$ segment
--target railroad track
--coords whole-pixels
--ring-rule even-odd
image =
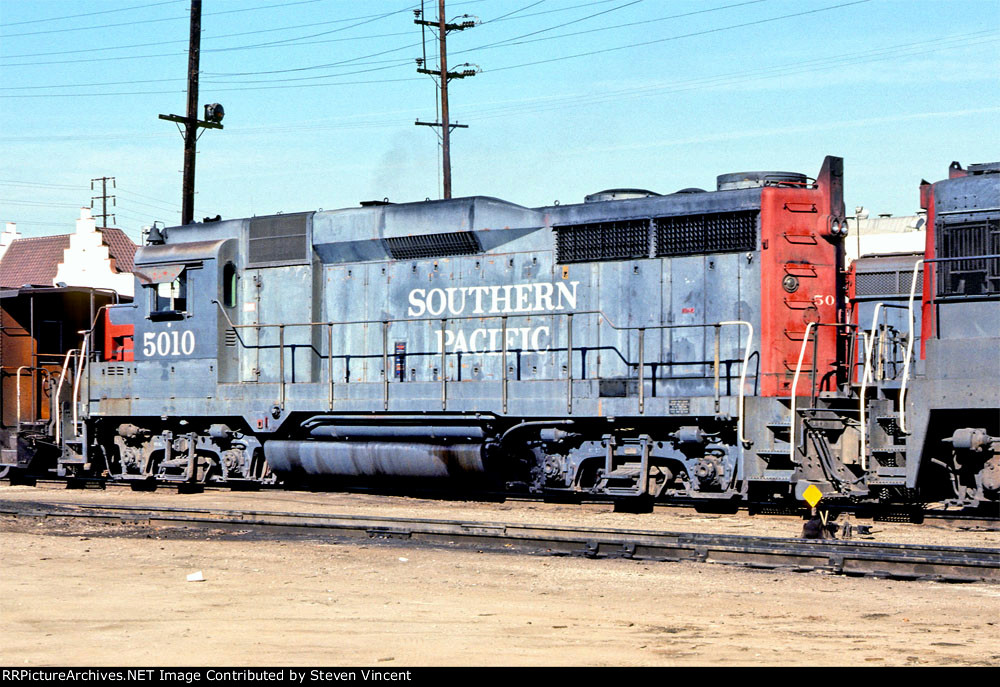
[[[127,526],[223,530],[280,538],[388,540],[403,545],[429,545],[556,555],[579,555],[591,558],[615,557],[655,561],[694,561],[806,572],[811,571],[895,579],[961,582],[1000,582],[1000,549],[894,544],[833,540],[816,540],[730,535],[430,519],[347,515],[137,506],[76,505],[54,510],[19,510],[8,505],[0,508],[0,518],[52,522],[62,519]]]
[[[921,523],[929,521],[937,524],[969,529],[1000,530],[1000,509],[987,507],[972,511],[949,509],[921,509],[917,507],[837,504],[831,508],[832,517],[842,513],[849,514],[859,519],[877,522]],[[570,501],[549,501],[546,496],[537,494],[488,492],[455,494],[455,492],[427,489],[399,492],[363,487],[341,486],[339,492],[383,496],[401,495],[432,500],[450,500],[458,498],[462,501],[548,503],[600,509],[628,509],[628,504],[605,497],[577,497]],[[796,507],[785,503],[764,504],[708,503],[691,500],[650,503],[650,510],[658,512],[675,510],[690,511],[711,507],[728,506],[730,513],[740,512],[756,516],[778,516],[801,518],[809,513],[808,507],[803,504]],[[118,482],[97,478],[70,480],[62,478],[33,478],[27,482],[14,482],[18,484],[28,484],[39,489],[57,489],[98,490],[117,489],[132,490],[140,486],[127,482]],[[223,485],[194,485],[167,482],[157,484],[154,490],[175,493],[225,492],[238,491]],[[258,485],[249,491],[274,490],[293,493],[297,490],[280,485]],[[0,485],[12,485],[11,479],[0,479]]]

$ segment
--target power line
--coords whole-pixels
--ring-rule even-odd
[[[175,17],[141,20],[130,22],[79,27],[73,27],[61,29],[55,29],[17,34],[0,34],[0,38],[14,38],[37,35],[119,27],[124,26],[133,26],[141,24],[158,23],[183,19],[190,19],[188,14],[179,17]],[[297,0],[297,1],[247,8],[206,13],[206,16],[238,13],[296,5],[328,1],[326,0]]]
[[[861,62],[880,61],[964,47],[953,43],[976,37],[982,38],[967,45],[975,45],[993,42],[997,39],[984,37],[997,32],[990,30],[951,36],[913,43],[908,43],[872,51],[866,51],[849,55],[840,55],[797,62],[793,65],[771,67],[767,69],[774,71],[797,69],[801,72],[807,70],[799,69],[802,65],[812,62],[821,63],[816,67],[808,71],[822,70],[839,66],[848,58],[852,58],[855,63]],[[216,89],[221,91],[240,90],[262,90],[292,88],[304,88],[384,83],[419,80],[415,78],[404,78],[391,80],[369,81],[334,82],[321,84],[303,84],[292,86],[283,86],[277,85],[236,89]],[[65,136],[51,136],[49,137],[0,137],[2,141],[37,140],[85,140],[81,137]],[[376,126],[392,126],[393,122],[375,123],[369,121],[364,124],[325,125],[314,129],[358,128]],[[286,130],[290,131],[301,130],[301,127],[280,128],[265,128],[243,129],[233,129],[230,134],[262,133]],[[55,94],[51,96],[0,96],[1,97],[76,97],[83,94]],[[114,139],[129,138],[132,134],[109,134],[100,138]],[[723,76],[710,77],[706,80],[697,80],[697,83],[710,83],[727,77]],[[755,74],[763,72],[734,72],[734,77],[738,80],[749,74]],[[481,119],[493,116],[486,113],[478,114],[472,113],[471,119]],[[927,44],[938,44],[928,49],[915,51],[912,49]],[[676,89],[677,84],[666,87],[659,87],[653,90]],[[174,93],[178,91],[154,91],[148,93]],[[909,50],[908,54],[898,55],[894,53]],[[663,40],[674,40],[684,36],[677,36]],[[148,139],[160,135],[146,135]],[[515,65],[502,70],[526,65]],[[766,73],[758,78],[767,78]],[[733,27],[722,27],[716,31]],[[120,94],[138,94],[134,92]],[[542,104],[534,107],[546,107]],[[695,34],[710,33],[710,31]],[[883,57],[878,56],[893,53]],[[284,80],[274,80],[278,83]],[[597,96],[598,101],[603,96]],[[520,111],[530,111],[524,108]]]
[[[47,183],[43,182],[31,182],[20,180],[0,180],[0,185],[24,186],[51,189],[84,190],[83,189],[87,188],[81,185],[79,186]]]
[[[174,44],[185,44],[188,40],[180,39],[176,40],[110,46],[106,47],[90,47],[72,50],[10,55],[0,55],[0,60],[35,57],[97,52]],[[325,21],[210,36],[204,36],[202,41],[208,41],[319,26],[365,19],[376,15],[361,16]],[[527,9],[522,8],[496,18],[483,21],[483,25],[500,21],[519,20],[557,12],[563,12],[584,7],[612,2],[617,0],[596,0],[591,2],[518,16],[509,16]],[[300,45],[312,45],[335,42],[367,40],[405,35],[410,35],[409,31],[330,39],[319,41],[309,41],[296,44],[280,44],[272,47],[296,47]],[[85,60],[72,60],[13,64],[7,66],[26,66],[114,60],[143,59],[149,57],[173,56],[182,52],[147,55],[123,56]],[[202,52],[217,52],[246,49],[251,46],[235,46],[227,48],[202,49]],[[535,6],[546,0],[540,0],[527,7]]]
[[[955,44],[970,37],[998,32],[984,31],[946,39],[951,45],[939,45],[925,49],[915,50],[918,46],[930,43],[940,43],[940,39],[905,44],[850,54],[842,54],[831,57],[820,57],[787,65],[777,65],[760,69],[739,71],[659,85],[611,91],[592,96],[577,96],[553,97],[534,99],[535,103],[526,107],[499,107],[472,115],[468,118],[475,120],[508,115],[513,111],[522,112],[535,112],[610,101],[616,102],[628,97],[644,97],[714,86],[745,83],[749,79],[766,79],[816,71],[822,71],[846,66],[914,56],[997,41],[999,38],[986,38],[965,44]],[[519,100],[510,102],[519,103],[525,101]]]
[[[0,202],[8,203],[14,205],[22,205],[32,207],[65,207],[74,208],[83,207],[77,204],[57,203],[43,201],[31,200],[16,199],[0,198]]]
[[[481,22],[481,25],[498,21],[500,21],[531,8],[544,3],[546,0],[538,0],[526,6],[512,11],[488,21]],[[612,0],[602,0],[606,2]]]
[[[56,223],[52,222],[43,222],[27,220],[18,220],[9,218],[7,219],[0,219],[0,222],[6,223],[7,222],[16,223],[19,227],[23,225],[35,226],[58,227],[65,227],[69,222]]]
[[[422,43],[413,43],[410,44],[348,59],[330,63],[285,69],[235,73],[217,72],[206,73],[206,76],[222,77],[249,76],[272,74],[287,73],[329,68],[352,63],[371,57],[376,57],[390,53],[417,47]],[[405,62],[410,64],[411,60],[408,57]]]
[[[380,62],[357,62],[366,58],[375,57],[416,47],[421,44],[409,44],[332,63],[276,70],[233,73],[218,73],[206,72],[205,76],[222,77],[248,76],[287,73],[333,68],[337,66],[354,63],[359,65],[372,64],[380,64]],[[521,39],[560,28],[637,4],[644,0],[634,0],[616,7],[532,32],[493,43],[459,51],[455,54],[496,47],[510,47]],[[548,40],[596,31],[601,31],[699,14],[764,2],[769,0],[748,0],[743,2],[639,22],[633,22],[541,39]],[[178,81],[181,79],[153,79],[132,81],[83,84],[68,84],[45,86],[4,87],[0,90],[19,90],[70,87],[92,87],[112,85],[127,85],[139,83],[154,83]],[[306,77],[302,80],[351,75],[375,70],[360,71],[326,75],[315,77]],[[410,62],[409,57],[404,59],[383,61],[393,66],[401,66]],[[290,80],[282,80],[229,82],[242,84],[259,83],[284,83]],[[495,21],[509,17],[515,13],[539,4],[537,2],[490,21]],[[384,15],[372,15],[377,19],[384,18],[402,12],[395,11]],[[239,46],[235,48],[224,48],[219,50],[251,49],[256,46]],[[344,30],[370,22],[365,21],[336,31]],[[160,56],[183,54],[178,52],[161,54]],[[226,83],[212,81],[206,83]]]
[[[522,38],[553,30],[584,21],[599,16],[613,12],[643,2],[643,0],[632,0],[624,4],[566,22],[542,29],[537,30],[520,36],[495,43],[464,50],[459,52],[466,52],[495,46]],[[754,1],[761,2],[766,0],[755,0]]]
[[[337,62],[286,69],[236,73],[214,73],[210,76],[244,76],[274,74],[295,72],[329,68],[365,59],[420,46],[423,44],[418,43],[389,49]],[[619,6],[538,31],[524,35],[528,36],[545,31],[552,30],[611,12],[642,2],[644,0],[633,0]],[[458,52],[468,52],[479,48],[473,48]],[[752,0],[752,2],[763,2],[767,0]],[[512,40],[523,37],[519,36]]]
[[[466,120],[479,121],[519,113],[528,113],[592,105],[629,98],[651,97],[711,86],[720,86],[745,83],[749,79],[765,79],[835,69],[841,67],[917,56],[996,42],[1000,39],[983,37],[973,42],[959,43],[971,37],[995,34],[994,30],[973,33],[893,46],[856,53],[816,58],[789,65],[778,65],[756,70],[739,71],[648,87],[611,91],[591,96],[578,95],[511,100],[491,109],[466,108]],[[403,122],[401,117],[414,115],[420,110],[414,109],[379,114],[400,114],[400,119],[354,122],[320,121],[310,126],[294,125],[229,129],[229,135],[272,135],[284,133],[300,134],[304,131],[348,130],[399,127]],[[11,142],[48,140],[65,141],[92,141],[95,134],[57,136],[0,137],[0,142]],[[164,138],[176,134],[135,134],[130,131],[96,136],[101,140],[126,140]],[[13,182],[0,180],[0,185],[13,183],[32,186],[41,185],[28,182]],[[951,43],[917,50],[918,46],[940,42]],[[80,190],[86,187],[74,186],[60,186],[67,189]]]
[[[783,15],[775,17],[705,30],[696,32],[609,48],[591,51],[491,69],[491,71],[501,71],[599,54],[703,35],[752,26],[831,10],[858,4],[866,3],[871,0],[853,0],[853,1],[832,6]],[[326,64],[267,71],[232,73],[212,73],[216,77],[258,75],[297,72],[334,67],[364,59],[402,50],[420,44],[414,44]],[[122,93],[77,94],[11,95],[0,95],[0,98],[67,97],[90,95],[96,96],[140,94],[144,95],[177,93],[177,90]],[[401,65],[396,65],[327,76],[337,77],[386,69]],[[340,83],[309,84],[313,86],[343,85]],[[260,90],[283,87],[279,86],[264,86],[255,88]],[[239,89],[214,89],[219,92],[230,90],[255,90],[241,88]],[[509,42],[508,47],[518,43]],[[473,48],[462,52],[467,52],[477,49]],[[751,3],[762,0],[750,0]],[[726,6],[718,9],[724,9],[732,6]]]
[[[223,51],[241,49],[253,49],[264,47],[287,44],[296,41],[323,36],[351,29],[399,14],[412,11],[412,8],[405,8],[401,10],[397,10],[379,15],[373,15],[372,18],[363,20],[351,25],[331,30],[299,37],[279,40],[266,43],[254,44],[247,46],[241,46],[237,48],[224,48],[214,50],[216,51]]]
[[[497,68],[490,70],[494,72],[520,68],[584,57],[651,45],[686,38],[704,35],[769,23],[781,20],[814,14],[869,2],[872,0],[853,0],[853,1],[816,9],[782,15],[775,17],[705,30],[695,32],[608,48],[569,55],[551,58]]]
[[[149,208],[163,212],[169,212],[179,214],[181,211],[174,208],[169,208],[158,205],[136,200],[132,198],[127,198],[123,200],[126,203],[126,207],[130,207],[136,205]]]
[[[169,205],[173,205],[173,201],[158,198],[142,194],[119,187],[118,190],[122,194],[135,196],[149,200],[155,201]]]
[[[58,21],[68,19],[114,13],[169,4],[175,4],[184,0],[168,0],[159,2],[123,8],[90,12],[79,14],[48,18],[42,19],[28,20],[17,22],[5,22],[6,26],[11,26]]]
[[[221,92],[299,88],[361,85],[368,84],[383,84],[404,81],[415,81],[422,80],[417,77],[410,78],[366,80],[358,81],[334,82],[319,84],[308,84],[277,86],[268,86],[229,88],[215,88],[212,92]],[[184,89],[177,90],[141,91],[106,92],[98,93],[67,93],[23,95],[19,94],[12,95],[6,94],[0,95],[0,98],[65,98],[98,97],[118,95],[124,96],[172,94],[185,93]]]
[[[463,53],[472,51],[497,47],[508,47],[541,41],[553,40],[591,33],[630,27],[640,25],[646,25],[657,22],[686,17],[765,2],[769,2],[771,0],[746,0],[742,2],[662,17],[590,29],[529,40],[520,40],[535,35],[566,26],[628,6],[626,5],[572,21],[489,44],[459,51]]]

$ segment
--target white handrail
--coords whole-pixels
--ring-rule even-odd
[[[803,337],[803,341],[795,372],[791,391],[790,414],[790,438],[789,459],[794,465],[795,453],[795,434],[796,392],[802,364],[810,333],[815,324],[814,322],[809,322]],[[817,364],[817,360],[813,360],[813,366]]]
[[[906,357],[904,364],[903,378],[901,384],[899,398],[899,425],[900,431],[904,434],[908,434],[905,421],[905,396],[909,373],[910,364],[914,339],[914,313],[913,306],[918,273],[918,268],[924,263],[924,259],[920,259],[914,263],[912,280],[908,303],[908,322],[909,328]]]
[[[871,362],[872,344],[878,322],[879,313],[883,306],[883,302],[878,302],[875,307],[870,333],[862,334],[865,345],[865,360],[861,382],[859,407],[861,440],[861,464],[862,470],[867,470],[867,459],[866,446],[867,442],[866,431],[866,421],[865,398],[866,390],[871,371]]]
[[[753,337],[753,327],[751,323],[746,321],[720,321],[718,325],[745,325],[748,329],[748,336],[745,348],[744,358],[740,377],[738,406],[739,406],[738,429],[738,438],[742,445],[747,443],[744,433],[744,426],[745,382]]]

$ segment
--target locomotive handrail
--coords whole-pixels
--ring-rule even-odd
[[[813,322],[808,322],[803,338],[799,356],[794,375],[791,391],[790,405],[789,446],[789,460],[794,466],[795,452],[795,429],[796,421],[795,416],[796,394],[798,381],[801,371],[801,367],[811,330],[817,324]],[[815,369],[816,362],[815,357],[812,364]]]
[[[792,387],[790,391],[789,456],[790,461],[794,463],[795,453],[795,438],[796,394],[798,381],[805,352],[813,327],[856,328],[858,326],[850,323],[825,323],[809,322],[803,336],[799,356],[794,373]],[[812,374],[813,382],[809,397],[814,397],[816,390],[816,381],[815,381],[817,362],[816,348],[814,344],[814,352],[812,364]]]
[[[355,325],[406,322],[439,322],[443,319],[449,321],[458,321],[479,320],[512,317],[518,318],[527,317],[552,317],[576,315],[600,315],[608,324],[611,328],[620,331],[636,331],[640,329],[663,329],[706,328],[725,323],[665,324],[664,325],[624,326],[615,325],[609,317],[601,310],[593,310],[544,313],[540,314],[531,312],[527,313],[465,315],[443,318],[439,316],[398,319],[384,319],[329,321],[320,321],[274,324],[234,324],[229,316],[222,307],[218,300],[214,299],[211,302],[217,305],[232,329],[258,328],[295,327],[341,325]]]
[[[70,358],[80,353],[79,349],[71,349],[66,352],[62,368],[60,372],[56,389],[54,393],[56,412],[54,433],[55,443],[59,446],[61,430],[61,412],[62,408],[59,399],[63,383],[68,369]]]
[[[74,380],[72,399],[72,424],[75,435],[79,433],[78,424],[79,419],[78,406],[79,388],[84,369],[85,367],[89,371],[89,367],[86,365],[88,352],[88,345],[90,338],[89,333],[85,334],[78,358],[78,367],[76,376]]]
[[[383,408],[388,410],[388,326],[398,322],[440,322],[442,329],[441,374],[442,396],[442,411],[447,408],[447,380],[446,365],[447,351],[444,346],[444,333],[449,322],[476,321],[500,318],[502,327],[501,370],[501,392],[503,409],[506,413],[508,402],[507,385],[508,381],[507,358],[507,322],[510,317],[521,318],[540,317],[535,313],[468,315],[444,318],[438,317],[325,321],[273,324],[235,324],[217,299],[212,299],[232,330],[279,328],[279,406],[284,409],[285,398],[284,351],[284,331],[286,327],[328,327],[328,348],[329,406],[333,409],[334,391],[332,338],[334,326],[355,325],[381,325],[383,345],[382,356],[383,362]],[[730,320],[713,323],[669,324],[638,326],[618,326],[601,310],[587,310],[542,315],[542,317],[567,317],[567,408],[572,413],[573,354],[572,333],[573,317],[581,315],[597,315],[616,331],[635,331],[639,333],[638,394],[639,412],[644,413],[644,344],[645,330],[665,330],[715,327],[716,331],[714,366],[716,412],[718,412],[720,397],[719,381],[720,367],[718,330],[722,326],[745,326],[748,330],[740,376],[738,433],[741,442],[747,443],[743,423],[745,404],[745,383],[753,337],[753,325],[748,321]],[[629,365],[633,364],[622,358]]]
[[[30,377],[33,383],[36,372],[42,372],[48,377],[50,372],[42,367],[38,367],[27,365],[23,365],[17,368],[16,377],[16,426],[20,429],[21,419],[21,385],[22,371],[26,369],[30,371]],[[32,401],[32,414],[33,422],[35,421],[34,410],[34,401]]]
[[[920,259],[913,264],[913,272],[908,302],[908,335],[907,350],[904,365],[903,378],[901,384],[899,398],[899,429],[904,434],[909,434],[906,428],[905,417],[905,395],[909,377],[910,361],[912,357],[914,320],[913,305],[919,268],[925,263],[926,259]]]
[[[90,350],[90,342],[102,312],[111,307],[121,305],[108,303],[98,308],[88,330],[79,330],[78,334],[83,335],[83,341],[77,361],[77,372],[74,382],[72,399],[72,419],[74,432],[78,432],[79,412],[79,389],[84,369],[88,375],[88,391],[90,387],[88,357]],[[132,303],[131,307],[136,308],[138,304]]]
[[[875,330],[878,325],[878,317],[884,304],[880,302],[876,304],[873,316],[871,329],[868,334],[863,334],[865,346],[865,359],[859,395],[859,411],[861,448],[860,453],[862,471],[867,471],[867,449],[865,397],[868,379],[870,375],[871,351],[872,338],[875,334]]]
[[[746,372],[749,366],[750,351],[753,338],[753,327],[750,322],[737,320],[738,321],[723,321],[718,323],[717,326],[732,325],[742,325],[747,327],[748,333],[743,362],[741,369],[738,404],[739,411],[738,424],[738,437],[740,442],[745,445],[749,443],[744,435],[745,424],[744,422],[745,386]],[[716,380],[718,380],[718,356],[716,362]],[[718,334],[715,341],[718,342]]]

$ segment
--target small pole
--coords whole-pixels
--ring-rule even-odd
[[[188,91],[185,129],[184,160],[182,192],[182,224],[187,225],[193,221],[194,207],[195,174],[198,107],[198,87],[200,56],[201,10],[202,4],[201,0],[191,0],[188,72]]]

